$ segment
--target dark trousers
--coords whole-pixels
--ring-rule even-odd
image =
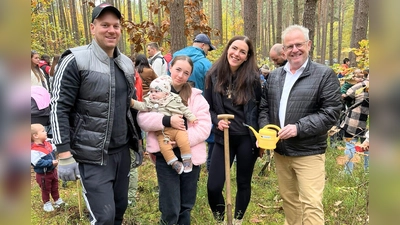
[[[258,154],[258,150],[254,151],[252,149],[253,144],[251,140],[250,136],[231,136],[229,137],[230,157],[230,165],[231,167],[235,156],[237,165],[236,170],[237,193],[236,194],[235,209],[234,218],[242,219],[249,203],[251,195],[251,181],[254,167]],[[225,201],[222,193],[225,181],[224,146],[216,142],[213,149],[207,185],[208,197],[208,201],[214,216],[218,220],[223,220],[225,212]]]
[[[83,189],[83,194],[90,216],[91,224],[102,225],[118,225],[122,224],[123,216],[127,207],[128,199],[129,174],[131,161],[129,148],[127,148],[115,154],[109,155],[107,165],[98,165],[82,163],[79,163],[79,168],[81,177],[81,181]]]
[[[191,221],[190,215],[196,200],[197,187],[200,171],[200,166],[193,165],[193,170],[188,173],[177,174],[175,170],[171,166],[167,164],[161,153],[156,153],[156,168],[159,190],[159,208],[161,215],[160,224],[173,225],[171,224],[182,225],[190,225]],[[181,159],[179,149],[175,147],[174,151],[180,161]]]
[[[50,201],[50,194],[54,201],[57,201],[59,198],[58,181],[58,177],[57,170],[55,169],[51,171],[43,174],[36,173],[36,180],[39,185],[41,189],[42,199],[43,203]]]

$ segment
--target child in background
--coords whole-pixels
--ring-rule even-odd
[[[153,80],[150,84],[149,93],[143,97],[144,102],[141,102],[131,99],[131,107],[140,111],[147,111],[160,112],[167,116],[171,116],[177,114],[184,115],[187,120],[194,123],[197,123],[197,119],[188,108],[188,107],[184,105],[181,98],[176,94],[171,92],[171,77],[164,75]],[[179,174],[183,172],[187,173],[192,171],[192,166],[190,144],[186,130],[181,130],[169,127],[165,127],[164,129],[156,132],[160,150],[168,165],[171,165],[175,171]],[[183,163],[181,163],[175,155],[172,149],[171,141],[175,141],[181,152]]]
[[[43,207],[44,211],[49,212],[54,211],[54,208],[50,199],[50,194],[54,201],[55,208],[57,208],[64,204],[64,201],[60,198],[59,194],[58,185],[58,176],[56,168],[58,164],[58,160],[56,160],[55,153],[51,144],[47,140],[47,134],[43,125],[39,124],[31,124],[31,163],[36,173],[36,180],[38,184],[41,189],[42,198],[44,205]]]

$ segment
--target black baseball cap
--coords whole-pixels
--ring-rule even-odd
[[[215,46],[212,45],[209,37],[205,34],[201,33],[202,34],[199,34],[195,37],[194,42],[204,43],[209,45],[210,46],[210,50],[209,51],[215,50],[216,49]]]
[[[104,10],[105,9],[109,10],[115,14],[118,18],[119,19],[121,19],[121,14],[119,10],[112,5],[108,3],[101,3],[101,4],[97,6],[93,9],[92,16],[92,24],[94,20],[99,17]]]

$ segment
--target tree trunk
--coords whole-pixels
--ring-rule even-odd
[[[170,5],[170,23],[171,45],[171,52],[172,54],[178,50],[183,48],[186,47],[187,43],[184,29],[182,29],[185,25],[184,3],[184,0],[174,0],[173,2],[169,3]]]
[[[75,0],[69,0],[70,12],[71,19],[71,23],[73,38],[74,42],[76,45],[80,45],[80,35],[78,27],[77,19],[76,6]]]
[[[356,29],[357,21],[359,17],[358,12],[359,4],[359,0],[355,0],[354,3],[354,10],[352,28],[352,32],[350,46],[352,48],[356,48],[358,44],[356,38]],[[349,52],[350,65],[354,67],[356,66],[356,60],[355,55],[353,52]]]
[[[83,44],[88,44],[90,40],[90,32],[89,23],[89,19],[88,14],[89,16],[88,10],[88,6],[86,2],[83,2],[82,5],[83,23],[84,29],[84,33],[85,43]]]
[[[369,1],[367,0],[359,0],[358,17],[358,18],[356,26],[356,33],[355,37],[356,45],[357,49],[359,46],[358,42],[362,40],[367,38],[368,22],[369,13],[368,15],[369,10]]]
[[[299,11],[298,0],[293,0],[293,24],[299,24]]]
[[[273,44],[277,43],[275,28],[275,22],[274,18],[275,20],[274,13],[274,6],[273,2],[275,1],[271,0],[270,1],[270,9],[271,13],[270,15],[272,28],[271,39]]]
[[[327,41],[327,12],[328,4],[327,0],[322,0],[321,3],[321,17],[322,15],[321,25],[322,31],[321,36],[321,44],[320,48],[321,58],[320,64],[325,64],[326,55]]]
[[[337,55],[338,55],[337,59],[338,61],[337,63],[341,64],[342,58],[342,43],[343,27],[343,23],[345,12],[345,7],[343,7],[344,3],[344,0],[340,0],[339,5],[338,12],[339,10],[338,17],[338,22],[339,20],[338,27],[338,51]]]
[[[277,43],[281,43],[282,42],[281,38],[282,30],[282,12],[283,4],[282,0],[277,0],[277,14],[276,31],[276,41]]]
[[[220,35],[218,38],[219,38],[219,43],[223,43],[223,34],[222,17],[222,1],[220,0],[213,0],[214,5],[213,12],[213,27],[219,31],[220,31]],[[217,37],[213,37],[216,39]]]
[[[257,32],[257,1],[248,1],[244,6],[244,15],[243,19],[244,21],[244,35],[246,35],[252,42],[254,49],[257,49],[257,44],[256,40]]]
[[[303,20],[303,26],[309,29],[309,37],[312,42],[311,49],[309,55],[312,60],[313,58],[313,52],[314,46],[313,42],[314,36],[315,20],[315,16],[317,0],[306,0],[304,7]]]
[[[330,0],[330,11],[329,9],[330,14],[329,37],[329,65],[333,65],[334,62],[333,57],[334,48],[333,44],[334,29],[333,31],[334,21],[335,8],[335,4],[334,0]]]

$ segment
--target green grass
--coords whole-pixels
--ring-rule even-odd
[[[336,157],[343,154],[343,151],[329,148],[326,155],[326,183],[323,200],[325,213],[326,224],[332,225],[367,224],[369,219],[368,210],[369,176],[364,174],[362,161],[355,166],[354,174],[351,176],[341,175],[342,167],[336,164]],[[273,163],[269,172],[263,176],[258,175],[265,162],[265,159],[258,159],[254,170],[252,186],[252,197],[244,219],[243,225],[254,224],[266,224],[271,225],[284,223],[284,216],[282,208],[282,201],[279,194],[277,181]],[[83,219],[79,217],[77,187],[75,182],[68,182],[67,188],[63,189],[60,182],[60,195],[68,205],[53,212],[47,213],[43,212],[39,188],[33,177],[31,188],[31,224],[43,225],[48,224],[55,224],[59,225],[68,224],[89,224],[87,217],[87,211],[82,200],[84,211]],[[124,224],[137,225],[145,225],[158,224],[160,213],[158,210],[158,196],[155,190],[157,183],[154,165],[147,158],[144,164],[139,169],[139,186],[136,205],[127,209],[124,219]],[[203,166],[201,172],[198,188],[196,204],[192,212],[192,224],[196,225],[215,224],[208,204],[206,187],[207,177],[205,166]],[[232,168],[231,179],[232,201],[234,203],[236,188],[234,168]]]

